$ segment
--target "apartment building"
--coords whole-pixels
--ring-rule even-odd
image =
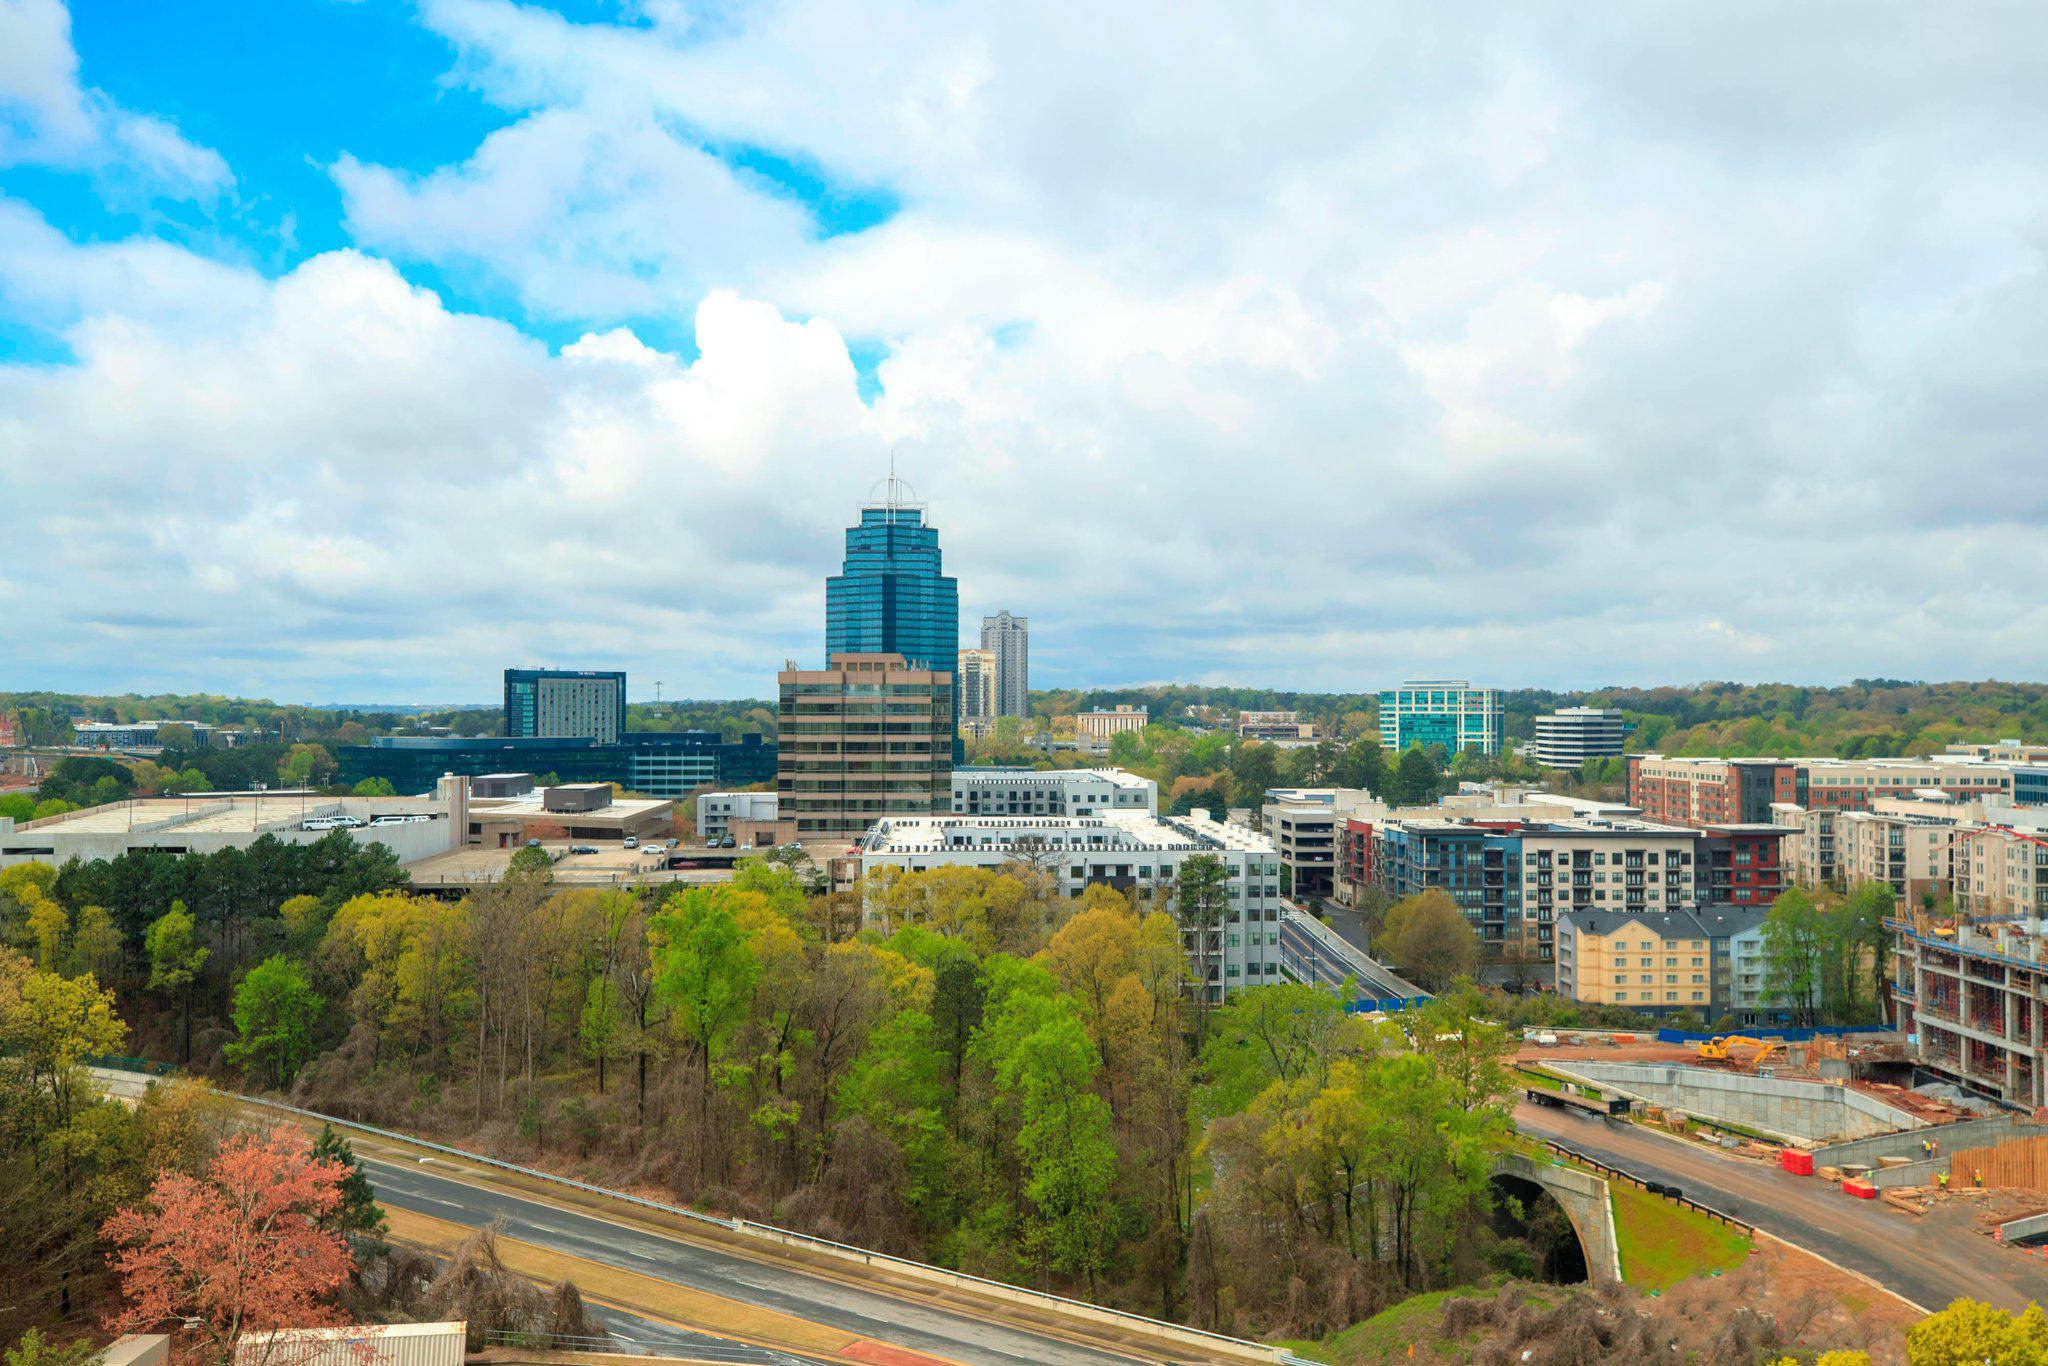
[[[1688,758],[1648,754],[1627,756],[1628,800],[1649,818],[1680,823],[1761,823],[1770,821],[1773,803],[1790,803],[1814,810],[1868,810],[1879,800],[1930,790],[1963,799],[2014,799],[2014,776],[2012,768],[1971,758],[1879,759],[1848,760],[1829,758]]]
[[[1127,812],[1158,814],[1158,787],[1154,781],[1118,768],[1040,770],[1012,767],[963,767],[954,769],[951,784],[951,810],[955,815],[998,816],[1081,817]]]
[[[1504,730],[1504,706],[1498,689],[1474,687],[1468,680],[1412,680],[1377,695],[1382,746],[1396,754],[1414,745],[1435,745],[1454,755],[1464,749],[1474,749],[1488,756],[1500,754]]]
[[[983,648],[968,648],[957,651],[956,683],[959,721],[962,731],[992,722],[998,714],[999,699],[997,658],[994,651]]]
[[[1224,865],[1229,902],[1220,923],[1205,932],[1196,925],[1182,925],[1182,943],[1197,978],[1212,1000],[1243,987],[1276,984],[1281,980],[1279,858],[1270,841],[1251,830],[1220,824],[1199,810],[1186,817],[1159,817],[1133,811],[1089,817],[911,816],[881,818],[859,846],[860,869],[870,888],[892,868],[918,872],[948,865],[997,869],[1024,860],[1053,873],[1063,894],[1077,896],[1091,883],[1113,887],[1139,900],[1170,894],[1187,859],[1208,854]],[[869,915],[879,914],[871,894]]]
[[[1998,917],[2048,918],[2048,834],[1999,824],[1960,829],[1955,836],[1951,862],[1952,889],[1958,914],[1975,919]]]
[[[1556,983],[1559,994],[1586,1004],[1609,1004],[1653,1015],[1666,1015],[1689,1009],[1709,1022],[1729,1013],[1746,1023],[1756,1023],[1777,1012],[1767,997],[1761,958],[1762,909],[1684,907],[1624,912],[1577,908],[1562,915],[1556,928]]]
[[[803,669],[792,663],[778,675],[780,743],[777,782],[779,837],[785,841],[857,839],[883,816],[942,814],[950,805],[954,721],[953,674],[912,666],[901,654],[834,654],[825,669]]]
[[[1391,820],[1378,826],[1370,862],[1377,886],[1396,899],[1436,887],[1447,892],[1466,914],[1488,959],[1547,962],[1552,958],[1555,922],[1568,910],[1625,912],[1675,910],[1691,902],[1703,907],[1766,908],[1785,886],[1779,846],[1786,832],[1774,826],[1712,826],[1686,829],[1642,820],[1589,818],[1548,821],[1436,820]]]
[[[1788,878],[1796,885],[1811,889],[1832,885],[1838,880],[1840,870],[1836,826],[1840,813],[1831,809],[1810,809],[1793,802],[1774,802],[1770,807],[1772,823],[1786,830],[1782,850]]]
[[[1345,819],[1334,804],[1318,801],[1270,801],[1261,807],[1261,827],[1277,850],[1287,874],[1287,884],[1293,897],[1303,901],[1327,898],[1333,894],[1339,827]]]
[[[1547,767],[1576,770],[1592,759],[1622,756],[1627,730],[1624,715],[1619,709],[1572,707],[1534,718],[1534,738],[1529,753],[1534,761]]]
[[[1021,717],[1029,716],[1029,619],[1006,611],[982,618],[981,647],[994,654],[996,663],[997,693],[995,715]]]
[[[1867,881],[1886,882],[1904,903],[1917,903],[1925,897],[1939,898],[1949,894],[1952,877],[1951,849],[1959,833],[1956,821],[1942,817],[1886,811],[1848,811],[1837,814],[1834,822],[1838,880],[1849,887]]]
[[[1361,892],[1380,885],[1377,873],[1377,832],[1393,821],[1451,819],[1470,821],[1546,822],[1585,819],[1617,820],[1635,817],[1636,811],[1625,804],[1566,797],[1534,789],[1490,782],[1465,784],[1433,805],[1390,807],[1362,789],[1268,790],[1269,801],[1324,802],[1335,808],[1332,895],[1342,905],[1357,905]]]

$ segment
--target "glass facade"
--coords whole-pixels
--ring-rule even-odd
[[[443,773],[471,775],[514,772],[553,774],[565,782],[616,782],[636,793],[654,797],[682,797],[706,785],[737,786],[773,779],[778,750],[755,733],[730,742],[714,732],[633,733],[615,744],[600,744],[585,738],[440,738],[384,737],[368,745],[336,747],[341,780],[349,786],[366,778],[384,777],[402,794],[428,793]]]
[[[626,715],[626,674],[621,671],[582,671],[507,669],[504,676],[504,707],[505,735],[509,738],[589,738],[601,744],[616,744],[624,734]]]
[[[1500,693],[1493,688],[1476,688],[1464,680],[1427,680],[1404,683],[1400,688],[1379,693],[1379,722],[1383,747],[1397,753],[1417,744],[1441,746],[1450,755],[1469,748],[1488,755],[1500,754],[1504,724],[1504,710]]]
[[[922,508],[893,503],[862,508],[860,524],[847,529],[844,568],[827,581],[827,658],[842,654],[900,654],[915,668],[953,673],[960,647],[957,580],[943,574],[937,530],[925,524]]]

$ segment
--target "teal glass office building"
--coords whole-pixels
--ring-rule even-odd
[[[1499,690],[1474,686],[1466,680],[1414,680],[1378,694],[1379,718],[1382,746],[1396,754],[1414,745],[1437,746],[1452,756],[1465,749],[1491,756],[1501,753],[1505,714]]]
[[[847,529],[843,572],[827,579],[827,657],[844,653],[900,653],[913,667],[954,673],[959,646],[958,581],[943,573],[937,530],[925,523],[924,510],[891,497],[885,503],[863,507],[859,524]]]

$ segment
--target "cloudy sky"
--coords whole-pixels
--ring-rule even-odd
[[[823,580],[890,450],[931,508],[970,623],[999,607],[1030,615],[1040,685],[1176,680],[1352,689],[1420,673],[1549,686],[1735,679],[2048,677],[2048,80],[2048,10],[2038,5],[1638,4],[1603,11],[1405,4],[1025,3],[388,0],[0,1],[0,688],[223,691],[297,700],[490,700],[507,663],[629,668],[636,697],[763,695],[782,660],[822,652]]]

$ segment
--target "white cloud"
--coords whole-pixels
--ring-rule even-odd
[[[62,667],[113,673],[149,639],[307,696],[331,678],[419,680],[440,695],[489,696],[489,671],[515,659],[620,663],[671,691],[762,693],[784,656],[815,657],[840,530],[892,447],[932,507],[967,609],[1030,612],[1042,676],[1068,682],[1191,676],[1343,688],[1444,671],[1515,683],[2042,674],[2048,613],[2024,572],[2048,551],[2048,324],[2046,92],[2028,67],[2048,17],[2014,10],[1964,26],[1926,9],[1656,8],[1565,23],[1526,8],[1047,6],[808,0],[728,11],[642,0],[643,25],[580,24],[503,0],[422,0],[421,13],[457,50],[453,75],[503,107],[508,122],[462,159],[420,175],[342,158],[334,169],[358,243],[591,330],[559,353],[414,289],[374,256],[330,254],[273,283],[140,241],[78,248],[29,215],[0,211],[0,289],[69,332],[78,364],[0,376],[0,474],[30,479],[35,510],[0,511],[29,552],[9,574],[75,652]],[[742,148],[782,158],[831,186],[901,203],[881,226],[821,240],[813,213],[733,167]],[[698,356],[668,354],[619,324],[648,316],[692,319]],[[66,633],[56,623],[104,619],[136,594],[140,624]],[[864,403],[846,343],[883,355]],[[147,514],[116,490],[148,485]]]
[[[217,152],[190,142],[168,123],[153,116],[125,109],[100,91],[81,85],[78,58],[71,42],[70,14],[62,0],[0,0],[0,165],[31,164],[80,169],[118,178],[134,178],[151,193],[203,199],[214,197],[232,184],[231,172]]]

